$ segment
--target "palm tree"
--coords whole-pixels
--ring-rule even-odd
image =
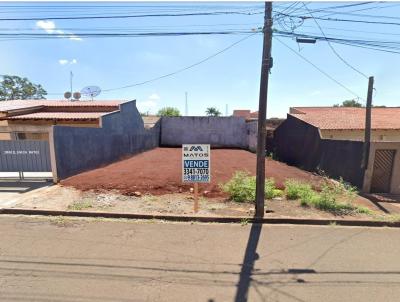
[[[206,110],[206,115],[209,116],[214,116],[216,117],[221,115],[221,113],[217,108],[213,107],[208,107]]]

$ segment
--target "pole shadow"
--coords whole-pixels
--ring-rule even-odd
[[[262,228],[262,223],[253,223],[251,227],[243,262],[240,274],[240,276],[234,301],[237,302],[248,302],[248,294],[252,279],[253,270],[255,265],[255,261],[260,258],[257,252],[257,248]]]

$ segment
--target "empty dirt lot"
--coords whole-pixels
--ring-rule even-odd
[[[148,193],[156,195],[188,191],[192,185],[182,183],[181,167],[182,167],[181,148],[157,148],[120,161],[98,169],[93,170],[74,176],[62,181],[61,184],[67,186],[71,186],[81,190],[117,190],[126,195],[131,195],[138,190],[143,194]],[[219,185],[229,180],[236,171],[247,171],[255,176],[256,164],[256,155],[247,151],[242,150],[220,149],[213,149],[211,152],[211,184],[200,184],[200,190],[210,192],[209,197],[226,196],[220,190]],[[302,170],[271,159],[266,159],[266,175],[275,179],[277,186],[282,187],[285,179],[296,179],[309,182],[316,186],[321,182],[321,177]]]

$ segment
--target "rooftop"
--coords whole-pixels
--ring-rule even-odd
[[[12,100],[8,101],[0,101],[0,112],[7,112],[15,110],[28,109],[34,107],[39,107],[37,108],[44,107],[104,107],[117,106],[127,101],[115,100],[107,100],[85,101],[77,101],[55,100]]]
[[[293,116],[322,130],[363,130],[365,127],[365,118],[366,110],[365,108],[343,107],[292,107],[290,111],[289,115]],[[387,107],[383,108],[372,108],[371,119],[371,128],[375,130],[394,130],[400,129],[400,107]]]
[[[12,120],[55,120],[53,119],[60,120],[93,120],[97,119],[107,113],[101,112],[37,112],[33,113],[13,116],[6,118]]]

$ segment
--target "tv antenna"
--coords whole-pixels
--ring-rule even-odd
[[[93,98],[97,96],[101,93],[101,88],[97,86],[86,86],[81,90],[81,94],[85,96],[91,97],[91,98],[93,102]]]

